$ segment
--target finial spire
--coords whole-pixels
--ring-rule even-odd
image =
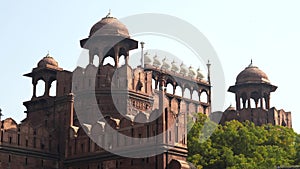
[[[0,110],[0,122],[1,120],[2,115],[3,116],[1,107]]]
[[[252,67],[253,65],[253,61],[251,57],[251,61],[248,67]]]
[[[143,42],[140,42],[141,46],[141,67],[144,68],[144,50],[143,52],[145,42],[141,41]]]
[[[207,65],[208,73],[207,79],[208,77],[208,83],[210,84],[211,83],[210,74],[210,68],[211,64],[209,59],[206,65]]]
[[[48,49],[46,57],[50,57],[49,51]]]
[[[111,17],[111,9],[109,9],[109,11],[107,15],[106,14],[106,18],[109,17]]]

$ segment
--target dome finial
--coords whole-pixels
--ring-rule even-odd
[[[49,53],[49,51],[48,49],[46,57],[51,57]]]
[[[107,15],[106,14],[106,18],[111,17],[111,9],[109,9],[109,11]]]
[[[208,70],[207,78],[209,85],[211,83],[210,74],[211,74],[210,71],[211,64],[209,59],[206,65],[207,65],[207,72]]]
[[[251,57],[251,61],[249,65],[247,66],[249,67],[253,67],[253,61]]]

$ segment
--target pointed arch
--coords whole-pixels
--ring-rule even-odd
[[[191,93],[189,88],[185,88],[183,96],[185,98],[191,99]]]
[[[36,96],[39,97],[44,95],[45,91],[45,81],[43,79],[39,79],[37,82],[36,89]]]
[[[107,65],[108,64],[113,65],[111,66],[115,66],[115,61],[113,57],[111,56],[106,56],[103,61],[103,66]]]
[[[175,93],[175,95],[182,97],[182,90],[181,86],[177,85],[179,86],[176,86]]]
[[[99,57],[96,53],[93,57],[93,62],[92,60],[93,65],[96,65],[96,67],[99,63]]]
[[[173,87],[174,86],[170,83],[168,83],[166,89],[166,93],[173,94],[173,89],[174,91]]]
[[[194,90],[193,90],[192,94],[192,98],[191,99],[195,101],[199,101],[199,95],[198,91]]]
[[[208,94],[204,89],[200,94],[200,102],[207,103],[208,103]]]
[[[56,96],[57,86],[57,80],[54,80],[52,81],[50,86],[51,86],[49,91],[49,95],[52,96]]]

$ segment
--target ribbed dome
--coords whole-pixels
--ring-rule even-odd
[[[236,79],[236,84],[253,83],[266,83],[270,84],[270,82],[266,74],[261,70],[257,67],[252,65],[252,63],[241,72],[239,74]]]
[[[90,31],[90,37],[96,34],[96,35],[107,36],[122,36],[127,38],[130,37],[129,34],[128,30],[124,24],[122,23],[117,19],[108,15],[111,15],[109,13],[107,16],[101,19],[100,21],[93,25]]]
[[[45,57],[38,62],[38,67],[46,67],[50,65],[51,66],[58,67],[58,62],[52,57],[51,57],[48,53]]]

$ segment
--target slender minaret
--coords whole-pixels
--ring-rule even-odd
[[[144,54],[143,51],[145,42],[144,44],[144,42],[140,42],[141,46],[141,67],[144,68]]]
[[[1,107],[0,110],[0,122],[1,120],[2,115],[3,116]]]
[[[206,65],[207,65],[208,73],[208,77],[207,75],[209,84],[211,83],[210,74],[210,67],[211,65],[209,59]]]

